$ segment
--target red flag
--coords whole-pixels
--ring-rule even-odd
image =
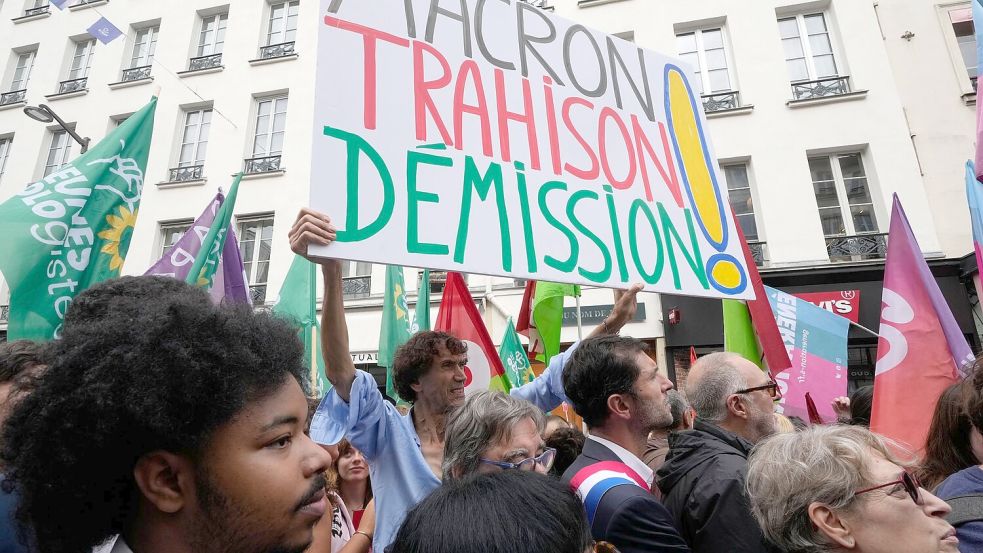
[[[884,279],[871,423],[871,430],[896,440],[916,452],[923,449],[936,403],[943,391],[958,379],[958,367],[968,348],[947,306],[941,298],[941,292],[926,263],[899,201],[895,195],[891,219]],[[951,344],[947,339],[945,327],[955,328],[949,333],[955,340]]]
[[[735,228],[742,247],[748,270],[748,278],[755,294],[755,299],[746,302],[768,371],[772,379],[777,379],[779,373],[791,367],[791,362],[778,328],[771,305],[766,294],[763,283],[739,223]]]
[[[697,361],[698,357],[693,346],[691,346],[690,351],[690,366],[692,367]]]
[[[460,274],[455,272],[448,272],[442,299],[433,330],[449,332],[466,343],[468,347],[468,364],[465,370],[467,378],[465,393],[489,389],[506,391],[504,367],[465,283]]]
[[[808,415],[811,424],[824,424],[820,416],[816,405],[809,392],[805,392],[805,398]]]
[[[545,352],[544,344],[535,323],[533,312],[536,284],[535,279],[526,281],[518,319],[516,323],[516,329],[517,333],[527,337],[529,341],[527,349],[531,357],[535,354],[541,354]]]

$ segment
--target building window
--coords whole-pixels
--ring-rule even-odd
[[[161,225],[161,246],[158,254],[158,258],[162,257],[166,251],[178,242],[184,235],[186,231],[190,228],[192,221],[183,221],[164,224]]]
[[[886,244],[882,235],[878,235],[879,229],[861,153],[851,153],[810,157],[808,161],[821,222],[831,260],[854,260],[882,258],[886,252]]]
[[[266,44],[267,46],[295,41],[298,17],[299,13],[299,1],[295,0],[294,1],[279,3],[270,6],[270,18]]]
[[[258,305],[264,303],[266,299],[266,289],[268,278],[269,264],[272,244],[273,216],[246,220],[239,223],[239,243],[245,271],[250,288],[253,304]]]
[[[756,264],[763,265],[767,260],[764,244],[760,239],[758,231],[748,168],[746,163],[721,165],[727,182],[729,202],[737,223],[750,247],[751,252]]]
[[[36,50],[30,50],[18,53],[15,52],[16,58],[14,62],[14,70],[5,92],[0,95],[0,105],[6,105],[26,101],[26,91],[36,55]]]
[[[29,0],[25,8],[25,12],[24,17],[29,16],[49,13],[50,7],[48,0]]]
[[[977,49],[975,37],[975,30],[971,8],[950,9],[948,15],[956,40],[960,55],[962,65],[964,65],[967,75],[972,83],[975,91],[978,70]]]
[[[189,70],[193,71],[221,67],[228,13],[220,13],[209,16],[203,16],[200,21],[200,28],[194,57],[189,61]]]
[[[738,93],[734,90],[732,74],[730,70],[729,57],[726,47],[723,27],[715,27],[676,34],[677,51],[680,57],[691,66],[695,74],[695,87],[703,97],[703,104],[706,112],[711,112],[739,108],[740,104]]]
[[[55,172],[70,161],[72,140],[69,134],[62,129],[57,131],[52,131],[49,145],[49,149],[44,167],[43,176],[47,176]]]
[[[59,86],[58,93],[69,93],[87,89],[87,77],[91,66],[96,39],[81,41],[74,41],[74,52],[68,70],[67,79],[61,82]]]
[[[177,167],[172,169],[169,180],[173,182],[203,179],[203,165],[206,157],[212,109],[201,109],[186,112],[182,135]]]
[[[793,99],[799,100],[850,93],[848,79],[840,76],[837,62],[833,51],[831,38],[825,14],[821,13],[795,15],[777,20],[789,78],[792,85]]]
[[[347,260],[342,262],[343,292],[344,299],[355,299],[368,297],[371,292],[371,280],[372,264],[367,262],[356,262]]]
[[[131,53],[129,67],[123,71],[122,80],[123,82],[149,78],[151,74],[151,67],[153,62],[159,31],[159,26],[154,26],[136,30],[134,38],[133,48]]]
[[[9,137],[0,138],[0,179],[1,181],[5,170],[5,166],[12,146],[12,142],[13,138],[8,136]]]
[[[257,111],[253,144],[251,158],[246,160],[245,173],[258,173],[279,170],[284,138],[288,99],[285,95],[279,97],[261,99],[257,100]]]

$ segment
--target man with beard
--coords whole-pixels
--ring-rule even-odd
[[[672,417],[666,394],[674,385],[658,371],[658,366],[646,353],[646,345],[639,340],[615,335],[585,339],[571,356],[563,372],[563,387],[577,414],[583,417],[589,431],[582,453],[561,477],[583,501],[594,539],[607,541],[624,553],[689,551],[673,525],[669,512],[650,494],[654,474],[641,459],[650,431],[671,423]]]
[[[335,443],[344,435],[360,450],[368,461],[377,505],[373,550],[382,551],[392,542],[408,511],[441,485],[448,415],[465,402],[467,345],[447,332],[419,331],[397,350],[393,360],[393,382],[400,397],[413,405],[405,416],[386,402],[369,373],[356,370],[350,354],[348,331],[343,302],[341,263],[334,259],[316,259],[322,268],[324,287],[321,336],[327,376],[333,386],[320,405],[311,425],[311,436],[322,443]],[[561,376],[565,361],[573,347],[552,358],[544,372],[532,382],[510,391],[511,396],[528,401],[543,411],[549,411],[565,401]],[[288,234],[292,251],[306,257],[309,244],[327,245],[336,239],[337,233],[327,215],[303,208]],[[634,316],[640,284],[618,295],[612,312],[592,334],[616,332]],[[538,438],[528,434],[530,421],[526,417],[513,438]],[[490,461],[509,462],[509,458],[500,456]],[[497,444],[510,452],[514,444]]]
[[[138,310],[111,310],[80,325],[66,325],[61,339],[51,343],[49,369],[39,377],[36,389],[15,407],[1,437],[7,482],[21,493],[17,521],[32,534],[39,552],[85,553],[119,533],[113,553],[207,553],[233,551],[239,553],[300,553],[310,546],[313,528],[326,509],[323,473],[331,457],[305,434],[308,408],[303,386],[307,372],[302,363],[302,347],[292,326],[244,306],[213,306],[203,293],[186,285],[187,292],[141,304]]]
[[[658,472],[658,483],[663,495],[663,502],[672,514],[677,526],[694,553],[714,553],[718,552],[753,553],[770,551],[752,514],[746,494],[747,458],[754,444],[775,433],[774,402],[781,397],[777,385],[758,366],[734,353],[714,353],[700,358],[690,370],[687,380],[687,396],[697,415],[693,429],[669,434],[670,450],[663,466]]]

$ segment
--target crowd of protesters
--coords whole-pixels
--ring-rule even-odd
[[[44,344],[23,341],[0,344],[0,552],[88,553],[229,552],[256,553],[399,553],[870,552],[911,553],[983,551],[983,370],[950,388],[939,400],[925,454],[918,460],[868,429],[872,390],[866,387],[834,403],[839,423],[806,427],[774,412],[781,388],[753,363],[731,353],[706,354],[691,367],[684,395],[660,372],[644,342],[618,334],[635,313],[639,286],[617,294],[612,313],[591,335],[554,358],[537,379],[508,393],[481,391],[465,396],[467,345],[451,333],[419,331],[396,352],[392,372],[396,391],[413,406],[404,414],[382,395],[370,374],[356,370],[350,356],[342,296],[340,262],[319,259],[323,275],[322,344],[330,390],[324,398],[311,398],[301,344],[289,323],[243,306],[214,305],[204,292],[169,277],[127,277],[98,284],[81,293],[70,306],[60,338]],[[292,250],[304,256],[310,244],[329,244],[337,236],[327,216],[303,209],[289,234]],[[548,412],[565,402],[583,419],[586,433]]]

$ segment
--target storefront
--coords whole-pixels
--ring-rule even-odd
[[[761,270],[764,284],[795,295],[849,318],[858,325],[851,325],[848,345],[849,391],[873,382],[878,339],[861,326],[876,332],[879,326],[880,310],[884,263],[849,266],[832,266],[820,268]],[[666,357],[671,377],[680,389],[684,389],[690,363],[690,347],[694,348],[698,356],[723,349],[723,326],[720,300],[663,295],[662,304],[665,325]],[[929,260],[929,266],[959,326],[975,352],[981,350],[973,312],[977,301],[970,270],[975,271],[975,259],[971,268],[965,259]]]

